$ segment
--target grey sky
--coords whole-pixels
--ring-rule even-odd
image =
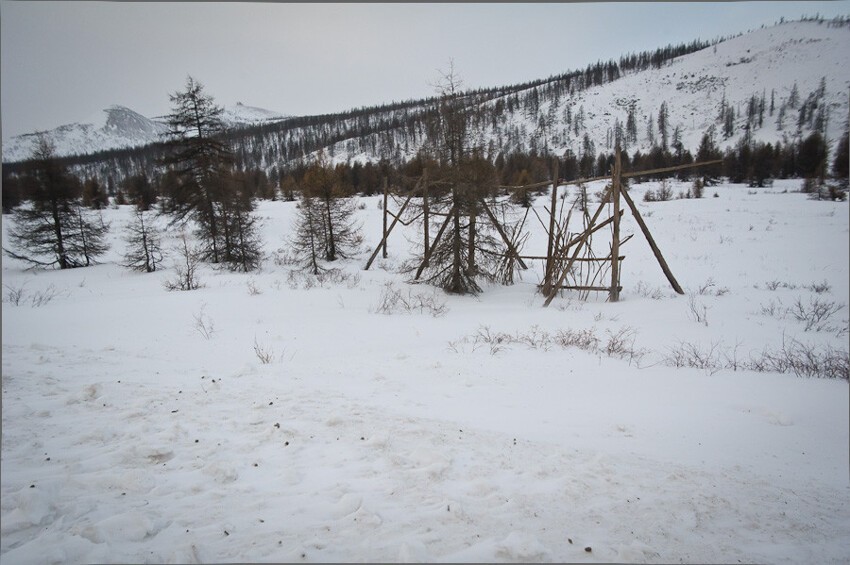
[[[431,95],[439,72],[452,59],[466,87],[499,86],[544,77],[629,53],[681,42],[732,34],[804,15],[850,15],[850,0],[831,2],[634,3],[412,4],[377,4],[34,2],[1,0],[0,11],[3,137],[86,119],[112,104],[125,105],[149,117],[168,112],[168,94],[181,88],[188,73],[201,81],[220,104],[244,103],[294,115],[325,113]]]

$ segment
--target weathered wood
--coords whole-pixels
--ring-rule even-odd
[[[423,200],[423,236],[424,246],[423,257],[430,254],[430,241],[429,222],[430,216],[428,186],[428,172],[426,168],[423,172],[422,180]]]
[[[595,229],[595,223],[605,206],[605,202],[610,191],[606,191],[598,208],[588,223],[588,228],[578,238],[573,255],[561,273],[557,281],[550,290],[544,303],[544,307],[548,307],[554,299],[557,293],[558,288],[562,285],[572,265],[578,257],[581,249]]]
[[[574,262],[606,262],[611,261],[611,256],[607,256],[603,258],[577,258]],[[547,257],[543,256],[536,256],[522,255],[521,258],[528,260],[547,260]],[[620,255],[619,260],[621,261],[625,259],[625,256]],[[542,289],[542,283],[540,286]]]
[[[423,260],[420,265],[415,275],[414,280],[418,280],[423,270],[428,266],[431,255],[436,248],[441,238],[453,217],[455,209],[453,206],[449,212],[445,220],[432,243],[429,252],[423,256]]]
[[[722,158],[721,160],[715,160],[676,166],[655,169],[643,171],[636,171],[624,173],[621,174],[621,178],[631,178],[678,171],[702,166],[706,166],[715,164],[719,164],[723,162]]]
[[[612,287],[596,286],[578,286],[564,285],[559,287],[559,289],[572,290],[585,290],[589,291],[612,292]],[[623,290],[621,286],[616,287],[618,291]]]
[[[488,217],[507,247],[511,255],[516,258],[519,264],[522,269],[528,269],[527,265],[525,264],[495,216],[482,198],[480,203],[483,207]]]
[[[398,222],[400,217],[412,199],[412,193],[404,202],[398,213],[399,217],[396,217],[384,234],[383,238],[370,257],[364,269],[364,270],[368,270],[375,259],[382,246],[388,238],[390,233]]]
[[[643,219],[627,191],[622,191],[622,194],[631,211],[649,244],[656,258],[664,273],[674,290],[679,294],[684,294],[683,290],[675,278]]]
[[[384,176],[383,183],[383,233],[382,256],[385,260],[388,256],[387,251],[387,242],[388,236],[387,232],[388,222],[387,218],[388,214],[388,180],[386,176]]]
[[[527,190],[533,190],[538,188],[542,188],[553,183],[549,180],[547,181],[543,181],[527,185],[517,186],[500,185],[497,189],[504,190],[512,191]]]
[[[619,299],[619,261],[613,258],[619,257],[620,237],[620,221],[621,155],[619,143],[617,144],[615,152],[615,160],[612,181],[613,218],[611,252],[611,279],[610,294],[609,298],[611,302],[617,302]]]
[[[555,224],[556,226],[557,192],[558,182],[559,162],[557,158],[553,159],[552,182],[550,210],[550,217],[548,233],[547,252],[548,259],[545,267],[543,292],[547,295],[551,288],[554,266]]]

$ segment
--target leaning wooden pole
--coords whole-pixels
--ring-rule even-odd
[[[552,188],[550,204],[550,216],[547,249],[547,259],[545,268],[543,293],[548,295],[552,286],[552,280],[554,276],[554,254],[556,218],[558,177],[559,169],[559,160],[553,158],[552,179]]]
[[[543,307],[548,307],[557,294],[559,288],[563,283],[575,259],[578,255],[587,238],[592,231],[596,222],[604,209],[606,200],[611,191],[606,191],[603,195],[599,206],[589,222],[586,231],[580,237],[576,247],[572,258],[567,265],[562,271],[556,283],[550,286],[548,294],[544,292],[547,297]],[[552,275],[554,278],[554,271]]]
[[[683,290],[672,273],[668,265],[638,210],[627,191],[622,191],[622,195],[641,229],[666,277],[675,291],[679,294],[685,294]]]
[[[387,249],[387,243],[388,235],[387,231],[388,225],[388,181],[386,176],[384,176],[383,183],[383,233],[382,256],[385,260],[388,256]]]
[[[588,229],[579,236],[577,241],[574,239],[576,246],[573,253],[550,292],[547,298],[544,302],[544,307],[548,307],[557,294],[558,291],[562,286],[573,264],[579,260],[578,256],[590,235],[613,221],[613,218],[609,218],[603,222],[597,225],[592,224],[598,216],[596,214],[593,220],[589,225]],[[623,212],[621,210],[619,216],[622,216]]]
[[[619,143],[618,142],[615,152],[615,159],[612,180],[613,221],[612,230],[611,259],[611,284],[609,298],[611,302],[617,302],[619,299],[619,259],[620,237],[620,216],[621,170],[621,155]]]
[[[389,228],[385,230],[385,233],[381,241],[375,249],[367,262],[364,270],[368,270],[382,248],[389,236],[389,235],[402,216],[402,215],[412,198],[413,194],[412,193],[407,198],[398,212],[394,217],[394,219]]]
[[[444,222],[435,237],[431,245],[431,249],[429,250],[428,254],[424,256],[422,261],[415,274],[414,280],[418,280],[424,270],[429,264],[431,255],[436,248],[441,238],[452,219],[455,212],[455,208],[454,206],[450,208]]]
[[[487,205],[483,198],[479,200],[480,204],[485,211],[491,223],[497,231],[497,232],[508,249],[508,254],[516,258],[521,269],[526,269],[528,268],[519,254],[518,250],[517,250],[493,213]]]
[[[429,218],[430,214],[429,205],[428,182],[428,172],[426,168],[423,172],[422,180],[423,198],[423,234],[424,246],[423,257],[426,257],[430,255],[430,237]]]

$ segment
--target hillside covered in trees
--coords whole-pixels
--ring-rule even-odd
[[[826,21],[814,19],[780,24],[727,39],[675,45],[589,64],[586,68],[522,84],[461,92],[470,144],[494,164],[502,185],[524,184],[548,179],[552,156],[561,158],[564,178],[603,174],[609,168],[615,144],[621,144],[628,168],[655,168],[689,162],[697,158],[725,156],[724,168],[713,173],[760,185],[772,178],[825,176],[846,148],[850,72],[842,59],[850,49],[850,26],[846,19]],[[253,195],[263,198],[290,197],[310,164],[320,158],[335,168],[345,192],[370,194],[380,189],[383,177],[415,174],[433,155],[439,97],[396,102],[327,115],[295,117],[227,130],[222,137],[233,153],[233,167]],[[164,140],[146,146],[62,157],[62,163],[83,182],[94,182],[108,194],[122,200],[141,183],[162,196],[173,189],[173,177],[162,164],[173,148]],[[27,193],[19,181],[26,162],[4,162],[4,208],[8,210]]]

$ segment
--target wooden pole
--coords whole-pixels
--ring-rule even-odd
[[[619,143],[618,142],[615,152],[615,159],[612,180],[613,221],[612,232],[612,240],[611,253],[612,257],[611,266],[611,284],[609,298],[611,302],[617,302],[619,299],[619,270],[620,224],[621,162],[621,155]]]
[[[696,167],[722,163],[724,161],[722,160],[715,160],[683,165],[640,171],[635,171],[620,174],[622,178],[630,178],[678,171]]]
[[[547,249],[547,260],[545,268],[543,293],[548,295],[552,284],[552,279],[554,276],[554,255],[557,197],[559,163],[557,158],[553,159],[552,178],[552,188],[550,208],[550,216]]]
[[[508,254],[511,255],[517,259],[518,263],[523,270],[528,268],[520,256],[517,249],[515,248],[499,223],[497,219],[484,200],[481,199],[480,203],[487,214],[492,224],[499,234],[508,249]]]
[[[422,180],[423,194],[423,211],[424,215],[423,218],[424,246],[423,257],[426,257],[430,255],[430,243],[429,220],[430,213],[429,208],[428,181],[428,173],[426,168],[423,172]]]
[[[408,205],[412,198],[412,194],[407,197],[394,220],[386,230],[383,238],[370,257],[364,269],[364,270],[368,270],[375,259],[378,253],[386,242],[387,239],[392,230],[398,222],[404,211]]]
[[[556,295],[558,290],[562,285],[571,267],[580,252],[582,247],[591,233],[596,230],[595,224],[603,209],[609,193],[606,191],[602,198],[602,201],[594,214],[588,223],[588,227],[583,234],[579,236],[573,255],[561,273],[556,283],[550,287],[550,290],[544,303],[544,307],[548,307]]]
[[[586,243],[592,232],[613,220],[610,218],[598,226],[595,226],[586,230],[580,237],[572,256],[563,270],[557,281],[552,287],[548,296],[544,303],[544,307],[548,307],[556,295],[558,290],[563,287],[563,283],[572,266],[577,260],[582,248]]]
[[[418,280],[422,272],[429,265],[430,256],[435,248],[436,248],[444,232],[453,218],[455,209],[453,206],[449,211],[444,222],[438,232],[432,243],[431,248],[426,256],[423,257],[423,260],[418,269],[413,280]]]
[[[388,256],[387,251],[387,243],[388,235],[387,231],[388,201],[388,179],[384,175],[383,184],[383,233],[382,256],[385,260]]]
[[[638,210],[627,191],[622,191],[622,194],[631,211],[642,231],[663,271],[674,290],[679,294],[684,294],[683,290],[675,278],[666,262],[648,228],[641,216]]]

